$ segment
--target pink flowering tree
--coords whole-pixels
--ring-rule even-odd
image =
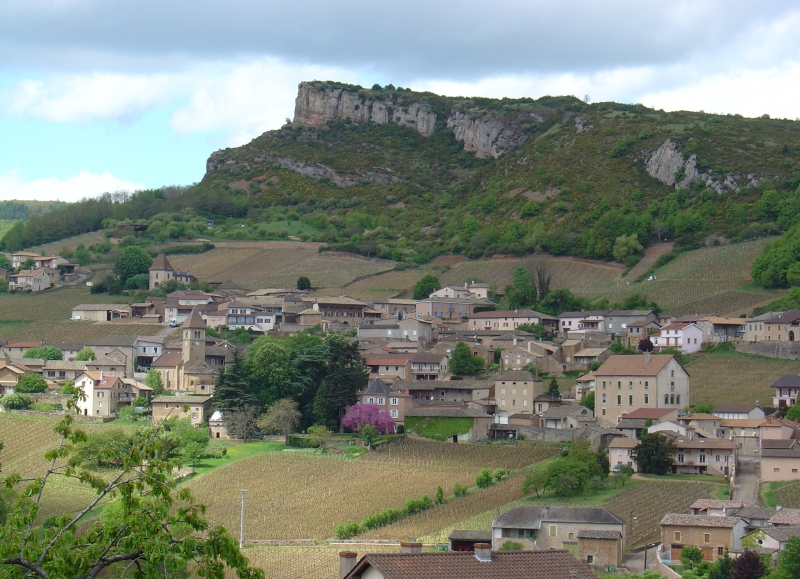
[[[364,426],[368,424],[374,426],[376,430],[379,434],[389,434],[395,432],[395,422],[388,412],[384,411],[378,406],[374,404],[356,404],[349,408],[342,422],[344,426],[353,431],[360,432]]]

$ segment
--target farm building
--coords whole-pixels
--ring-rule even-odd
[[[492,422],[492,416],[471,408],[451,406],[442,407],[432,406],[413,406],[406,412],[405,419],[406,429],[422,435],[426,432],[433,432],[436,438],[458,442],[471,442],[488,439],[488,435]]]
[[[89,321],[109,321],[117,319],[130,318],[133,314],[130,306],[123,304],[79,304],[73,308],[71,313],[72,319],[77,319]]]
[[[157,423],[174,416],[181,418],[190,417],[192,424],[196,426],[204,423],[206,418],[211,408],[212,396],[189,396],[182,395],[178,396],[159,396],[152,399],[152,407],[153,421]]]
[[[681,551],[684,546],[696,546],[702,551],[704,560],[711,562],[724,555],[726,551],[741,549],[746,527],[746,521],[738,517],[729,517],[681,514],[668,514],[660,521],[662,558],[667,564],[671,561],[676,562],[680,560]]]

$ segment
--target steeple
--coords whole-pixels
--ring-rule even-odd
[[[203,319],[196,305],[190,314],[181,326],[183,338],[182,355],[184,367],[188,367],[197,362],[205,363],[205,333],[206,323]]]

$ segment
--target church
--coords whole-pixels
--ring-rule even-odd
[[[168,351],[150,366],[161,374],[162,383],[165,390],[195,394],[212,395],[218,371],[222,371],[224,366],[215,366],[208,364],[206,354],[206,324],[201,315],[199,310],[196,306],[181,326],[181,351]]]

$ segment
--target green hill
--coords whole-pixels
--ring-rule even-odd
[[[294,121],[243,146],[212,153],[203,179],[197,186],[137,192],[125,200],[109,196],[54,209],[16,224],[1,240],[5,249],[15,250],[133,221],[148,221],[152,227],[144,234],[156,242],[197,237],[220,239],[300,239],[326,243],[328,248],[422,265],[441,255],[461,254],[471,259],[538,252],[634,264],[654,242],[673,242],[678,250],[780,234],[794,224],[800,211],[800,138],[797,121],[688,112],[664,112],[639,105],[585,103],[573,97],[502,99],[447,97],[389,86],[368,88],[318,81],[299,86]],[[214,230],[207,230],[205,218],[214,218]]]

